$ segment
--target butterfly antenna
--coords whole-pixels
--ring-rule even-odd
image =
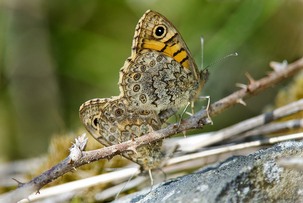
[[[201,69],[203,69],[204,63],[204,39],[202,35],[200,39],[201,45]]]
[[[204,68],[207,69],[209,67],[219,63],[226,59],[230,57],[237,56],[238,56],[238,53],[236,52],[228,55],[227,55],[220,59],[214,62],[209,65],[208,65]]]

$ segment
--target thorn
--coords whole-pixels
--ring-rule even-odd
[[[109,155],[105,158],[109,161],[116,155],[111,154],[112,155]],[[120,153],[118,154],[122,156],[122,153]],[[113,151],[112,153],[114,153]]]
[[[246,104],[243,99],[240,98],[239,100],[238,98],[236,102],[243,105],[244,106],[246,106]]]
[[[129,150],[134,152],[135,154],[139,154],[138,153],[135,147],[130,147]]]
[[[242,89],[247,89],[247,85],[239,83],[236,83],[236,87],[238,87]]]
[[[68,163],[70,165],[72,165],[74,162],[72,158],[71,157]]]
[[[21,187],[25,184],[23,183],[18,180],[14,178],[12,178],[16,183],[17,181],[18,187]]]
[[[82,156],[82,150],[83,152],[85,148],[88,140],[85,133],[82,134],[82,135],[76,138],[75,139],[75,143],[73,143],[70,149],[69,148],[70,152],[69,156],[70,158],[69,164],[73,164],[71,163],[78,161]]]
[[[82,152],[80,148],[76,146],[78,145],[74,144],[73,145],[69,150],[70,150],[69,158],[70,156],[70,163],[72,163],[78,161],[82,156]]]
[[[87,136],[86,138],[86,133],[83,133],[83,134],[75,139],[75,145],[82,151],[84,151],[85,148],[88,140]]]
[[[274,61],[270,62],[269,66],[276,72],[280,72],[286,69],[288,65],[288,63],[285,59],[282,63],[276,62]]]
[[[248,73],[245,73],[245,75],[247,78],[249,82],[249,84],[251,84],[255,83],[255,81],[252,76]]]

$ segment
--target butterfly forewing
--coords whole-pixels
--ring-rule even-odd
[[[191,55],[189,50],[181,36],[177,30],[170,21],[160,14],[149,9],[142,17],[137,24],[132,47],[132,54],[121,69],[120,73],[119,86],[121,94],[129,101],[130,108],[154,110],[158,112],[163,111],[175,112],[181,107],[187,105],[188,102],[194,100],[205,81],[198,69]]]

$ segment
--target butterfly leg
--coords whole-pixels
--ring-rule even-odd
[[[148,171],[151,183],[151,191],[153,186],[154,185],[154,181],[152,176],[152,172],[150,168]]]
[[[205,100],[206,98],[207,102],[206,109],[205,109],[207,113],[207,123],[210,123],[212,126],[213,122],[209,114],[210,100],[211,102],[210,96],[199,96],[198,99],[201,100]]]
[[[148,172],[151,184],[150,191],[147,193],[150,193],[151,192],[153,188],[154,182],[152,175],[152,173],[151,169],[148,169]]]
[[[188,102],[187,104],[180,115],[178,124],[178,128],[180,126],[182,119],[184,115],[185,114],[189,114],[190,116],[193,115],[187,112],[187,108],[191,105],[191,102]]]

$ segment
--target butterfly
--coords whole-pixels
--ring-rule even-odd
[[[206,81],[208,73],[204,71],[199,71],[184,41],[179,33],[173,25],[162,15],[154,11],[148,10],[139,21],[136,27],[135,35],[133,41],[131,56],[126,61],[120,71],[119,83],[120,95],[115,97],[90,100],[81,105],[79,112],[81,120],[86,128],[94,138],[105,146],[109,146],[134,139],[151,132],[160,129],[165,120],[174,113],[181,107],[194,100],[200,90]],[[161,150],[162,144],[162,140],[138,148],[136,153],[131,151],[121,154],[125,157],[139,164],[143,170],[149,170],[158,167],[162,161],[163,155]]]
[[[114,97],[110,98],[103,98],[91,99],[80,106],[79,113],[80,119],[89,133],[99,142],[105,146],[110,146],[134,139],[159,129],[162,124],[156,112],[144,110],[130,110],[128,107],[128,103],[126,99],[122,97]],[[140,165],[142,171],[156,168],[160,165],[163,158],[163,153],[161,149],[162,145],[162,140],[150,144],[141,146],[136,149],[136,153],[132,151],[129,151],[122,154],[126,158]]]
[[[131,56],[125,62],[120,71],[119,84],[120,94],[127,99],[132,109],[143,109],[156,111],[163,115],[168,114],[167,118],[181,107],[186,105],[195,99],[206,81],[208,76],[208,72],[204,70],[200,72],[186,44],[177,30],[170,21],[160,14],[154,11],[148,10],[139,21],[136,27],[132,47]]]

